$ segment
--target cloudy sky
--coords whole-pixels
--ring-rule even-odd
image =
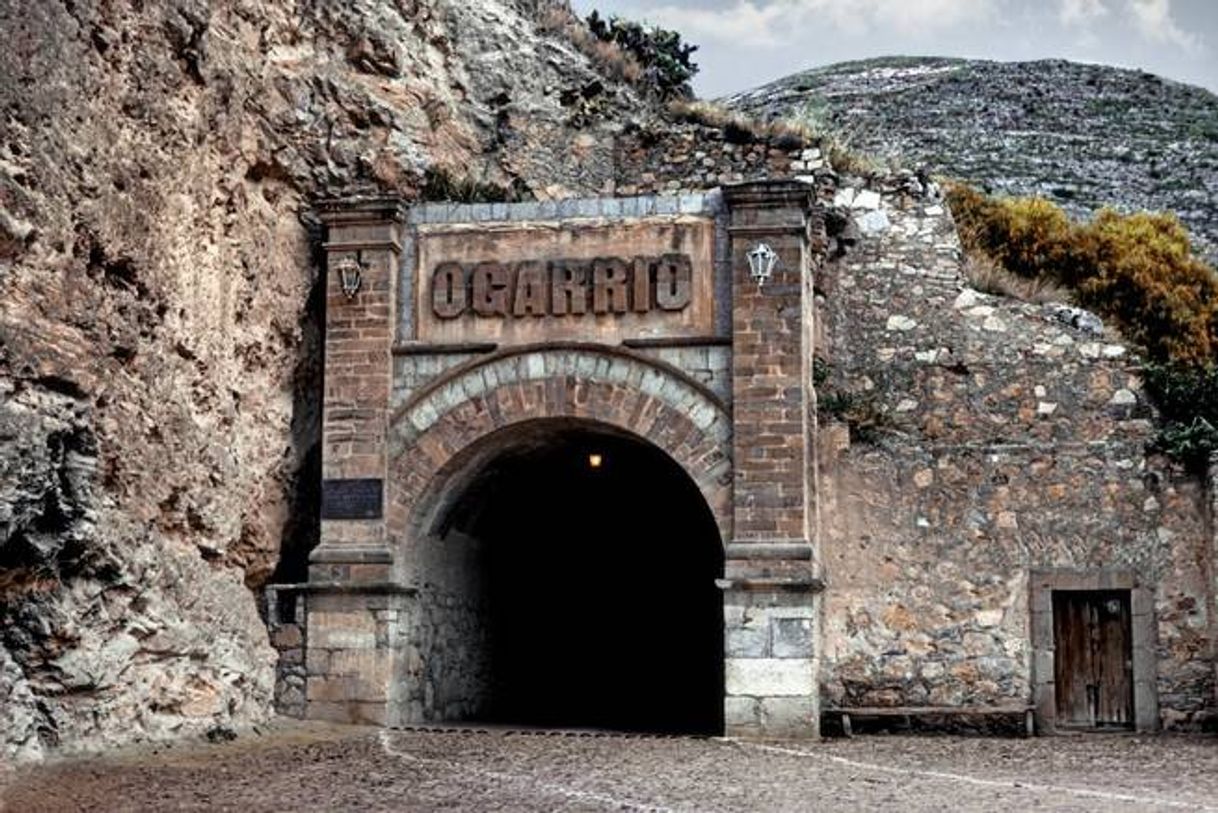
[[[1218,0],[658,0],[573,0],[573,6],[584,15],[593,8],[674,28],[700,47],[695,59],[702,68],[694,89],[705,98],[741,90],[814,66],[883,55],[939,55],[1006,60],[1024,60],[1051,57],[1139,68],[1218,91]]]

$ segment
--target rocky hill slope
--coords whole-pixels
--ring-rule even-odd
[[[1009,63],[933,58],[890,58],[832,65],[797,74],[724,100],[728,106],[762,119],[789,118],[804,120],[816,129],[834,132],[852,150],[882,158],[896,156],[907,165],[919,165],[1003,193],[1043,195],[1081,216],[1107,204],[1123,210],[1149,209],[1175,211],[1189,227],[1202,252],[1213,261],[1218,253],[1218,96],[1200,88],[1176,83],[1143,72],[1060,61]]]
[[[311,204],[319,198],[355,192],[394,192],[412,198],[447,169],[483,183],[535,196],[599,191],[611,177],[611,135],[644,101],[599,74],[567,41],[540,32],[537,21],[566,5],[556,0],[179,0],[89,3],[0,0],[0,356],[0,758],[36,757],[54,746],[85,747],[251,723],[269,714],[273,655],[256,608],[257,588],[271,578],[296,579],[313,535],[308,484],[317,481],[318,307]]]

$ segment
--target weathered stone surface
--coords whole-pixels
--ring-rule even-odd
[[[814,665],[810,659],[780,658],[726,658],[725,663],[726,694],[734,696],[769,697],[810,697],[815,692]]]
[[[761,724],[766,735],[780,737],[787,736],[802,737],[817,724],[816,717],[819,712],[819,707],[814,697],[767,697],[759,700]]]
[[[767,656],[770,652],[768,624],[763,623],[757,624],[737,625],[729,623],[725,631],[725,653],[726,657],[757,658]]]
[[[822,443],[820,491],[826,581],[822,675],[824,702],[847,705],[981,705],[1028,701],[1032,673],[1027,574],[1031,568],[1129,569],[1154,588],[1158,640],[1157,683],[1162,722],[1169,727],[1200,728],[1215,716],[1214,677],[1210,664],[1212,588],[1202,567],[1182,564],[1211,560],[1201,481],[1148,451],[1155,416],[1142,391],[1138,368],[1117,337],[1074,307],[1044,307],[979,293],[965,286],[953,223],[936,201],[886,193],[881,205],[894,224],[890,232],[868,238],[822,272],[829,335],[821,349],[834,366],[822,391],[850,392],[870,405],[869,427],[850,426],[850,442]],[[1052,662],[1038,665],[1036,675],[1052,674]]]
[[[1047,313],[1055,319],[1077,329],[1082,332],[1101,336],[1103,332],[1103,324],[1101,319],[1094,314],[1081,308],[1059,303],[1051,303],[1045,306]]]
[[[173,1],[132,5],[13,2],[0,5],[0,288],[0,699],[0,757],[194,732],[255,722],[270,714],[272,652],[251,591],[275,573],[281,582],[302,578],[305,551],[318,534],[307,511],[317,470],[317,274],[311,206],[317,198],[364,192],[417,196],[431,167],[536,196],[598,192],[613,181],[611,138],[621,117],[646,108],[628,89],[601,78],[569,43],[536,29],[549,1],[314,4]],[[597,99],[574,124],[563,91],[596,81]]]
[[[613,187],[614,194],[627,196],[662,193],[671,194],[712,189],[721,185],[754,180],[791,178],[793,173],[806,173],[797,179],[819,188],[828,172],[823,160],[812,161],[813,167],[800,159],[803,149],[760,140],[747,144],[737,144],[726,138],[722,128],[690,123],[675,122],[666,117],[653,117],[645,120],[639,130],[622,133],[615,141],[614,162],[616,169]],[[687,159],[692,151],[703,154],[695,166]],[[639,211],[639,215],[658,213],[654,211]]]
[[[802,618],[772,618],[771,623],[773,640],[772,645],[772,654],[778,658],[811,658],[814,654],[814,624],[812,619]]]

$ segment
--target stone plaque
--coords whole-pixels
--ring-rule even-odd
[[[323,479],[322,484],[322,495],[321,518],[337,520],[364,519],[380,519],[383,513],[383,481],[377,477],[363,479]]]
[[[613,343],[630,338],[700,337],[713,334],[713,221],[706,216],[676,215],[620,221],[422,225],[418,231],[415,274],[417,339],[430,343],[489,342],[512,344],[565,340]]]

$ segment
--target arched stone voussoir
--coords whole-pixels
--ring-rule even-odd
[[[390,432],[390,486],[399,516],[413,516],[426,495],[446,480],[481,439],[507,427],[550,418],[584,420],[616,428],[651,442],[680,464],[705,496],[725,539],[730,539],[731,418],[725,406],[711,391],[676,368],[618,348],[574,345],[512,349],[464,366],[419,392],[395,414]]]
[[[510,349],[456,369],[419,391],[396,412],[391,422],[391,457],[397,457],[409,447],[414,438],[425,432],[445,415],[465,405],[487,404],[490,394],[501,390],[505,385],[566,381],[571,388],[581,385],[606,385],[623,392],[646,396],[684,413],[701,433],[723,440],[730,439],[732,422],[725,406],[708,388],[675,367],[616,347],[579,345]],[[599,399],[587,409],[603,411],[614,406]]]

